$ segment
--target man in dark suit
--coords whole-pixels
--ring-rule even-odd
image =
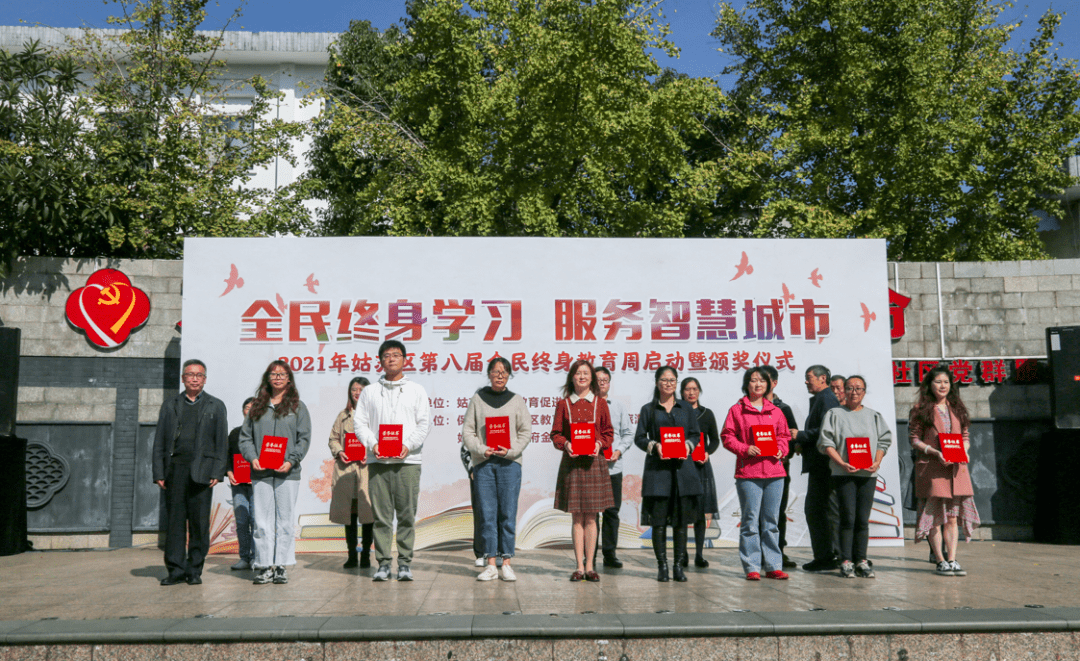
[[[832,493],[830,459],[818,451],[817,444],[823,420],[827,411],[840,405],[830,386],[830,372],[825,366],[813,365],[805,373],[807,390],[811,395],[810,409],[803,429],[798,432],[795,442],[802,456],[802,473],[808,473],[808,479],[804,510],[814,557],[812,561],[801,566],[806,571],[829,571],[838,568],[838,530],[839,510]]]
[[[153,451],[153,479],[165,492],[166,516],[165,563],[169,575],[161,581],[161,585],[167,586],[185,582],[192,585],[201,584],[201,575],[209,544],[209,522],[213,487],[223,478],[227,468],[228,430],[226,410],[222,401],[204,392],[206,368],[202,361],[194,359],[184,362],[182,369],[184,391],[166,399],[159,412]]]

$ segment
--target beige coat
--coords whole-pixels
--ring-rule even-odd
[[[369,495],[367,465],[356,462],[344,463],[337,456],[344,448],[345,435],[353,432],[353,417],[351,412],[343,410],[337,417],[330,433],[329,447],[334,459],[334,468],[332,478],[332,495],[329,516],[331,522],[346,525],[350,523],[353,501],[355,500],[359,524],[374,523],[373,511]]]

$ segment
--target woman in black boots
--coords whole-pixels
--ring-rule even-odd
[[[373,513],[368,490],[368,477],[367,466],[360,456],[351,456],[346,450],[348,437],[355,439],[353,417],[355,406],[361,392],[370,382],[365,377],[355,377],[350,381],[346,408],[338,414],[330,433],[329,446],[335,462],[332,478],[332,494],[329,517],[332,523],[345,524],[345,534],[348,551],[348,558],[343,567],[347,569],[358,567],[370,568],[370,551],[373,540]],[[357,547],[358,541],[358,522],[362,527],[362,551],[358,559]]]
[[[698,470],[690,456],[700,437],[696,413],[688,403],[675,397],[678,380],[676,369],[666,365],[655,372],[655,387],[652,401],[641,408],[634,443],[646,453],[642,486],[642,525],[652,526],[652,543],[658,566],[657,581],[666,583],[669,579],[666,526],[672,526],[674,545],[672,575],[677,582],[687,581],[679,559],[686,552],[687,538],[687,526],[694,522],[698,509],[697,501],[702,491]],[[681,440],[685,447],[678,454],[685,458],[663,458],[662,440],[673,448]]]

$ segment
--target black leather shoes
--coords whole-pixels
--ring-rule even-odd
[[[618,559],[614,554],[609,555],[604,555],[602,566],[606,567],[618,569],[624,566],[623,562]]]
[[[182,576],[168,576],[165,578],[161,579],[160,584],[162,586],[170,586],[179,584],[185,582],[185,577],[181,575]]]
[[[186,579],[187,584],[192,585],[198,585],[202,584],[202,580],[200,575],[190,575]]]
[[[672,575],[673,579],[677,582],[686,582],[687,578],[683,570],[681,563],[675,563],[672,568]]]
[[[657,582],[669,582],[668,565],[666,559],[658,562],[658,567]]]

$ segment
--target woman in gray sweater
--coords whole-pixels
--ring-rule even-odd
[[[508,390],[507,383],[512,374],[511,363],[503,357],[495,357],[488,363],[487,370],[490,385],[480,389],[472,398],[467,408],[462,434],[463,443],[471,456],[479,511],[473,515],[479,515],[484,553],[488,563],[476,580],[489,581],[500,576],[496,566],[497,558],[501,558],[501,577],[505,581],[517,580],[509,560],[514,556],[518,502],[521,483],[521,463],[522,453],[531,440],[531,416],[522,397]]]
[[[892,440],[891,432],[881,413],[861,405],[867,391],[864,377],[854,375],[845,380],[845,402],[843,406],[829,410],[823,420],[817,449],[831,458],[832,485],[838,496],[840,507],[840,550],[842,561],[839,575],[846,578],[861,577],[874,579],[875,575],[867,557],[869,530],[869,519],[874,499],[877,473]],[[852,465],[849,445],[857,445],[872,457],[869,469],[859,469]]]
[[[301,463],[309,448],[311,435],[311,420],[307,408],[300,400],[291,369],[285,361],[277,360],[270,363],[263,375],[252,407],[241,427],[239,445],[241,453],[251,464],[253,491],[252,514],[254,529],[255,556],[252,565],[256,572],[254,584],[285,584],[288,580],[286,567],[295,565],[294,509],[300,485]],[[259,462],[270,457],[265,451],[270,443],[284,450],[280,465],[264,466]]]

